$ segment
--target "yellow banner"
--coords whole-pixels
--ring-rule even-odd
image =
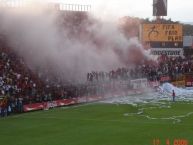
[[[183,34],[182,25],[178,24],[143,24],[142,27],[142,40],[145,42],[154,42],[152,41],[161,42],[182,42],[183,40]]]
[[[184,87],[185,85],[185,80],[181,80],[183,81],[178,81],[172,82],[172,84],[178,87]]]

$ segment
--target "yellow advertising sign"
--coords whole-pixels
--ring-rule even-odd
[[[178,87],[184,87],[185,85],[185,80],[181,80],[183,81],[178,81],[172,82],[172,84]]]
[[[182,25],[178,24],[143,24],[142,27],[142,38],[143,42],[182,42],[183,40],[183,34]]]

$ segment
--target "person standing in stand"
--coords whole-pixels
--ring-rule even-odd
[[[172,92],[173,102],[175,102],[175,99],[176,95],[174,89]]]

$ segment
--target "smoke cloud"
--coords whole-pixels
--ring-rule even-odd
[[[133,49],[137,49],[144,56],[148,56],[136,38],[127,39],[121,31],[120,31],[116,22],[105,20],[100,20],[89,14],[82,12],[57,12],[41,7],[32,7],[30,8],[0,9],[0,33],[5,35],[11,48],[21,57],[25,60],[25,62],[31,70],[44,76],[55,76],[52,78],[59,78],[62,82],[71,81],[78,82],[86,80],[86,73],[94,71],[107,71],[121,67],[127,67],[132,64],[129,53]]]

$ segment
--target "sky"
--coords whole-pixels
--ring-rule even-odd
[[[152,14],[153,8],[152,9],[153,0],[52,0],[54,1],[58,1],[66,3],[81,4],[89,4],[92,6],[92,10],[96,13],[113,15],[118,16],[122,16],[126,15],[139,17],[144,18],[148,18],[152,19],[153,18]],[[193,15],[192,17],[193,11],[193,0],[168,0],[168,16],[166,17],[167,19],[170,18],[175,21],[188,22],[193,22]]]
[[[109,15],[114,17],[129,16],[133,16],[143,18],[148,18],[152,19],[153,18],[152,14],[153,8],[152,9],[153,0],[37,0],[36,1],[39,1],[43,2],[47,1],[58,2],[69,4],[76,4],[91,5],[91,8],[92,12],[98,15],[103,16],[107,16]],[[168,16],[165,18],[168,19],[170,18],[175,21],[188,22],[193,22],[193,15],[192,17],[193,11],[193,0],[168,0]],[[15,1],[13,0],[0,0],[1,1]],[[30,0],[28,0],[24,0],[26,1],[30,1]],[[33,1],[35,1],[35,0],[31,0],[32,2]]]

